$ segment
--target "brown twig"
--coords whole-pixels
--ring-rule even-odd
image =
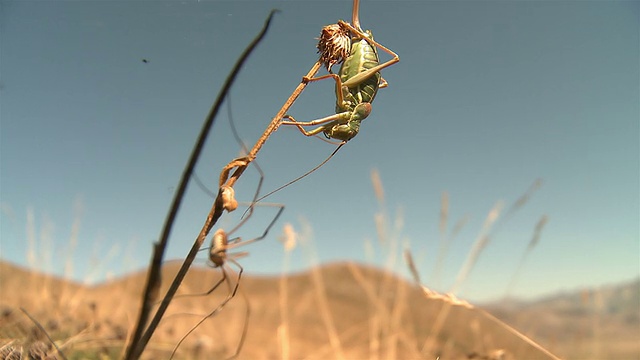
[[[39,322],[32,316],[30,314],[25,308],[21,307],[20,308],[20,309],[36,326],[47,338],[52,345],[56,350],[63,360],[67,360],[66,356],[64,354],[56,344],[53,340],[49,334]]]
[[[308,84],[306,79],[314,77],[322,66],[322,64],[319,59],[312,67],[281,108],[247,155],[233,160],[222,169],[220,176],[219,187],[225,186],[232,187],[249,165],[256,157],[258,153],[266,141],[277,129],[280,125],[282,119]],[[229,173],[235,168],[233,174],[229,178]]]

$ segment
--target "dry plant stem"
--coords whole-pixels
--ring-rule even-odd
[[[288,284],[288,277],[285,275],[289,272],[291,253],[296,245],[297,235],[292,225],[288,223],[286,223],[283,229],[284,234],[280,239],[283,244],[285,255],[283,262],[282,271],[279,282],[279,300],[280,322],[277,331],[277,335],[281,359],[286,360],[290,359],[291,348],[289,327]]]
[[[432,279],[436,286],[439,286],[440,279],[443,261],[447,246],[447,227],[449,216],[449,195],[445,190],[442,194],[441,199],[440,219],[439,224],[439,244],[438,251],[432,277]]]
[[[541,232],[545,225],[548,221],[548,215],[543,215],[538,222],[535,227],[533,236],[524,252],[523,253],[519,261],[515,271],[514,271],[508,284],[506,288],[505,293],[503,297],[503,301],[507,300],[511,294],[512,289],[520,275],[524,262],[537,244],[541,236]]]
[[[245,313],[245,320],[243,326],[243,331],[237,348],[235,353],[227,359],[235,359],[239,354],[244,344],[248,330],[249,320],[251,313],[251,309],[248,297],[241,289],[240,293],[244,300],[247,307]]]
[[[512,327],[498,319],[489,313],[483,310],[479,310],[481,313],[492,321],[499,324],[513,334],[525,342],[536,348],[550,359],[553,360],[561,360],[561,359],[531,339]]]
[[[194,259],[196,254],[211,228],[222,214],[223,209],[220,191],[218,195],[204,225],[193,246],[155,315],[152,322],[143,334],[153,304],[157,298],[161,282],[160,273],[163,256],[173,224],[189,181],[208,135],[225,97],[244,63],[248,57],[265,35],[276,10],[272,10],[260,32],[239,58],[224,84],[214,104],[207,117],[185,168],[166,220],[159,242],[154,245],[154,252],[142,301],[140,314],[124,359],[139,359],[145,347]]]
[[[441,332],[447,318],[450,312],[452,305],[450,302],[445,301],[443,307],[439,312],[433,325],[431,331],[424,344],[421,351],[425,355],[433,354],[436,343],[437,338]]]
[[[321,315],[325,326],[327,330],[331,346],[334,351],[334,355],[336,359],[345,359],[339,336],[330,310],[327,296],[325,282],[322,275],[321,270],[316,262],[315,266],[312,269],[312,277]]]
[[[492,235],[491,231],[496,221],[499,217],[503,207],[503,203],[499,200],[494,206],[487,216],[483,225],[483,228],[474,242],[473,246],[461,268],[457,276],[454,284],[449,291],[450,293],[455,294],[466,280],[482,252],[488,244]]]
[[[45,329],[44,328],[38,321],[29,314],[27,310],[20,306],[20,310],[30,319],[47,338],[56,350],[59,355],[60,355],[62,359],[67,360],[66,356],[64,354],[56,344]]]
[[[455,293],[466,279],[482,251],[488,243],[491,228],[499,216],[503,204],[499,201],[489,213],[483,225],[483,227],[457,276],[454,284],[450,290],[451,295]],[[449,302],[445,302],[436,319],[433,325],[429,336],[425,341],[421,351],[425,354],[431,354],[435,345],[436,340],[440,333],[451,310],[452,304]]]
[[[312,265],[311,275],[314,289],[316,294],[316,298],[318,303],[319,311],[328,334],[329,342],[333,351],[332,358],[339,359],[345,359],[343,348],[330,310],[327,296],[325,282],[323,278],[321,270],[318,265],[317,255],[314,244],[312,242],[312,232],[309,224],[304,223],[304,232],[305,236],[301,239],[305,244],[308,250],[309,263]]]
[[[219,186],[225,185],[232,187],[246,169],[251,162],[256,158],[257,154],[271,134],[277,130],[280,125],[282,119],[308,84],[304,79],[314,77],[320,69],[322,65],[320,61],[317,61],[303,79],[303,80],[296,88],[276,115],[272,120],[261,136],[247,155],[243,157],[235,159],[225,166],[221,172]],[[229,173],[235,168],[230,178]]]
[[[140,339],[139,352],[135,358],[139,357],[153,334],[181,283],[194,260],[206,237],[223,212],[223,202],[219,193],[198,236],[173,281],[148,327]]]
[[[449,313],[454,306],[464,306],[470,308],[474,307],[466,302],[459,301],[452,297],[443,296],[428,289],[420,283],[418,273],[410,251],[405,251],[405,259],[415,280],[421,287],[426,298],[439,298],[445,302],[432,328],[431,334],[426,340],[422,348],[422,354],[428,356],[433,353],[436,342],[436,338],[442,329]],[[559,358],[529,338],[484,310],[474,308],[474,309],[493,322],[498,324],[514,335],[535,348],[550,359],[555,360],[559,360]]]

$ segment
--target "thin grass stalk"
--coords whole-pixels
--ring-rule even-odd
[[[480,232],[474,243],[470,252],[458,275],[454,284],[449,292],[455,294],[462,284],[467,278],[470,272],[474,266],[481,253],[486,247],[490,239],[490,232],[493,225],[498,218],[504,204],[500,201],[494,205],[494,206],[487,216]]]
[[[315,247],[312,242],[312,233],[311,228],[308,223],[305,222],[304,227],[304,235],[302,238],[305,242],[309,253],[308,254],[312,268],[311,273],[312,279],[318,302],[320,313],[327,331],[330,343],[332,347],[336,359],[345,359],[344,353],[332,315],[330,310],[326,292],[325,282],[320,268],[315,249]]]
[[[370,328],[369,341],[369,360],[379,360],[380,356],[380,347],[381,349],[380,340],[380,332],[381,326],[380,322],[381,320],[380,316],[375,316],[375,314],[370,317],[369,330]]]
[[[497,219],[503,206],[502,202],[498,202],[489,213],[479,234],[470,252],[457,277],[455,282],[450,291],[451,294],[454,294],[466,279],[482,251],[488,243],[489,239],[489,231]],[[435,345],[436,340],[440,333],[451,310],[452,302],[445,301],[442,308],[439,312],[431,330],[422,348],[423,353],[427,354],[431,354]]]
[[[384,311],[384,305],[377,294],[376,290],[372,284],[374,282],[367,279],[362,272],[360,268],[353,263],[349,262],[347,265],[350,272],[356,281],[361,287],[365,292],[371,303],[376,307],[376,311],[379,313]]]
[[[459,300],[452,294],[442,295],[431,290],[421,285],[425,297],[431,299],[438,299],[443,301],[443,306],[439,312],[431,330],[430,334],[425,341],[422,348],[423,355],[429,356],[433,355],[437,337],[444,326],[446,320],[450,312],[454,306],[460,306],[475,310],[491,321],[499,325],[503,328],[539,351],[547,358],[555,360],[559,358],[523,334],[499,320],[492,315],[485,311],[478,309],[467,303]],[[412,256],[410,250],[405,250],[405,258],[410,271],[416,283],[420,284],[420,278]],[[546,216],[543,216],[536,226],[533,237],[528,246],[528,252],[538,243],[541,230],[546,222]],[[499,207],[497,206],[490,212],[481,234],[489,232],[489,229],[497,216]],[[480,236],[474,248],[471,252],[468,260],[478,256],[479,252],[486,244],[482,245],[484,236]],[[528,195],[520,198],[516,203],[521,203],[517,206],[512,206],[512,209],[516,209],[523,205],[522,199],[528,198]],[[534,190],[538,185],[534,184]],[[530,195],[531,189],[528,192]]]
[[[285,275],[289,272],[291,252],[296,246],[296,234],[292,225],[287,223],[284,228],[284,235],[281,239],[283,243],[285,252],[285,257],[283,260],[282,274],[279,283],[279,303],[281,323],[278,329],[278,335],[281,357],[282,360],[286,360],[290,359],[290,346],[288,302],[288,276]]]
[[[492,232],[494,233],[496,232],[513,217],[515,213],[527,203],[533,195],[543,184],[543,179],[536,179],[524,193],[510,206],[498,222],[494,225]]]
[[[352,263],[348,263],[347,265],[350,272],[356,281],[365,292],[372,307],[372,314],[370,317],[370,328],[369,359],[379,359],[381,354],[381,340],[383,329],[383,325],[387,310],[375,286],[375,279],[367,280],[359,267]]]
[[[202,229],[183,264],[166,294],[152,321],[143,333],[149,317],[151,309],[157,297],[161,283],[161,266],[170,233],[192,174],[221,106],[241,68],[251,53],[265,36],[276,10],[272,10],[259,34],[245,50],[239,58],[224,84],[204,123],[181,178],[165,222],[159,242],[154,244],[154,252],[150,267],[142,301],[140,314],[130,344],[127,348],[125,359],[139,359],[144,349],[160,321],[166,309],[194,259],[196,254],[211,228],[222,214],[223,206],[220,191],[215,201]]]
[[[396,280],[396,285],[397,284],[394,298],[395,302],[390,314],[389,329],[387,336],[387,359],[397,359],[399,339],[403,331],[402,326],[402,317],[407,309],[407,286],[405,282]]]
[[[36,326],[46,337],[50,342],[62,359],[67,360],[66,356],[64,354],[60,349],[55,343],[48,333],[44,328],[35,318],[31,316],[27,310],[22,307],[20,307],[20,309]]]
[[[522,255],[512,276],[509,282],[505,291],[503,298],[505,300],[509,298],[516,282],[519,277],[526,259],[533,250],[539,241],[541,234],[542,230],[548,221],[548,215],[543,215],[537,223],[534,230],[533,236]]]
[[[534,341],[507,324],[498,319],[489,313],[480,309],[476,309],[479,311],[486,317],[494,322],[499,324],[513,334],[525,342],[529,344],[537,349],[546,356],[550,359],[555,360],[560,360],[560,358],[556,356]]]
[[[464,227],[468,222],[470,217],[467,213],[463,218],[459,219],[454,225],[452,229],[446,237],[443,243],[443,247],[439,250],[438,255],[434,269],[433,277],[434,287],[438,288],[441,284],[441,274],[444,266],[444,262],[447,257],[451,245],[457,236]]]
[[[73,263],[74,253],[77,246],[81,222],[81,215],[83,211],[83,204],[81,198],[76,198],[73,207],[73,220],[71,228],[71,234],[69,240],[69,246],[65,254],[66,257],[64,269],[64,274],[65,278],[69,279],[73,277]],[[67,299],[71,297],[70,293],[70,282],[65,282],[61,292],[60,298],[63,303],[67,303]]]
[[[439,287],[442,267],[448,245],[447,242],[447,227],[449,216],[449,195],[447,191],[443,191],[441,197],[441,202],[439,226],[439,244],[437,257],[434,266],[433,274],[432,279],[436,287]]]
[[[390,272],[393,266],[393,255],[384,250],[393,250],[394,246],[390,241],[388,226],[389,218],[385,204],[384,188],[378,169],[373,169],[370,174],[371,181],[378,204],[379,210],[374,216],[379,245],[387,255],[385,263],[385,271],[380,282],[375,281],[371,287],[374,295],[371,297],[371,301],[375,303],[377,307],[377,312],[373,315],[377,318],[374,324],[376,331],[372,334],[376,337],[374,346],[377,350],[376,357],[382,356],[382,341],[388,337],[386,332],[389,321],[389,313],[382,299],[389,293],[389,288]]]
[[[371,319],[367,319],[366,321],[362,322],[353,323],[347,328],[341,332],[340,337],[344,343],[355,343],[360,337],[364,329],[370,329]],[[316,359],[324,359],[331,358],[332,347],[330,344],[326,344],[315,350],[312,355],[306,355],[305,359],[309,360]],[[370,356],[364,358],[371,360],[375,359]]]

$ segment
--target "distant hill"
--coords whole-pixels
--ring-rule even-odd
[[[620,284],[613,284],[597,288],[587,288],[577,291],[560,293],[532,301],[516,301],[505,303],[497,303],[485,305],[487,310],[502,320],[517,327],[549,348],[557,349],[558,354],[566,354],[573,353],[573,358],[606,359],[640,359],[640,278]]]
[[[444,359],[545,359],[552,358],[485,311],[435,295],[426,296],[420,288],[380,269],[349,263],[328,264],[315,270],[283,277],[243,276],[239,293],[227,306],[206,321],[183,342],[175,358],[227,358],[238,347],[247,317],[247,298],[250,308],[246,337],[239,358],[254,359],[293,358],[336,358],[341,355],[348,359],[389,358],[431,359],[439,355]],[[36,341],[45,341],[34,325],[18,308],[24,307],[68,353],[84,358],[117,357],[135,319],[146,274],[138,272],[91,288],[61,279],[32,272],[5,262],[0,262],[0,349],[5,345],[28,347]],[[563,294],[527,303],[495,304],[485,307],[488,311],[563,358],[572,359],[599,358],[638,359],[640,355],[639,335],[640,327],[638,301],[640,281],[608,288]],[[179,296],[169,308],[145,353],[146,358],[167,358],[179,340],[202,316],[214,310],[229,293],[224,283],[209,296]],[[193,267],[179,291],[183,294],[202,294],[220,279],[220,270]],[[172,264],[163,268],[163,292],[179,265]],[[236,274],[228,276],[235,283]]]

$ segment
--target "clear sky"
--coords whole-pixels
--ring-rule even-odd
[[[393,216],[401,208],[404,227],[398,238],[411,246],[426,284],[448,290],[492,207],[502,199],[508,208],[539,177],[545,182],[526,205],[498,228],[459,295],[475,301],[502,296],[542,214],[550,217],[539,243],[523,266],[512,294],[525,297],[630,279],[639,275],[639,1],[362,1],[360,15],[362,26],[372,30],[377,40],[398,53],[402,61],[382,72],[390,87],[381,90],[360,132],[328,164],[308,177],[270,197],[268,201],[286,204],[286,211],[265,240],[243,248],[252,254],[241,260],[249,274],[276,274],[283,265],[283,250],[278,238],[287,221],[302,232],[302,221],[309,222],[320,262],[354,260],[383,266],[390,250],[377,244],[374,216],[379,210],[370,181],[371,169],[378,169],[384,185],[388,212]],[[210,107],[235,59],[260,29],[271,8],[280,9],[267,36],[243,70],[231,92],[233,118],[243,139],[251,145],[317,58],[314,40],[323,25],[350,18],[351,1],[254,1],[1,1],[0,11],[1,258],[26,265],[30,248],[37,248],[35,263],[39,269],[63,275],[66,259],[72,258],[74,279],[96,281],[146,266],[193,142]],[[295,128],[280,127],[257,157],[265,173],[264,194],[314,167],[332,151],[334,146],[301,135]],[[192,182],[170,241],[168,258],[178,258],[187,253],[213,201]],[[196,172],[213,189],[222,166],[239,153],[239,145],[232,139],[225,110],[218,119]],[[311,84],[289,112],[299,120],[310,120],[332,114],[336,99],[331,81]],[[432,277],[439,241],[438,224],[442,191],[450,195],[450,226],[468,213],[470,220],[451,246],[439,280]],[[276,209],[263,206],[235,235],[250,238],[260,234]],[[237,185],[237,199],[249,202],[259,177],[251,168]],[[292,270],[303,270],[311,264],[308,255],[298,247],[293,254]],[[220,225],[230,230],[239,215],[222,217]],[[76,245],[72,239],[74,220],[79,224]],[[367,241],[374,244],[375,255],[366,249]],[[401,262],[394,266],[406,273]]]

